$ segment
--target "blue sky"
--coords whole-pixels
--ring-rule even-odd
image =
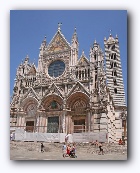
[[[40,45],[45,36],[47,37],[47,43],[49,43],[56,32],[58,26],[58,22],[62,22],[61,30],[63,34],[69,43],[71,43],[71,40],[75,27],[77,28],[77,32],[79,43],[79,56],[81,56],[83,50],[84,50],[86,57],[89,58],[89,53],[90,47],[94,42],[95,38],[100,45],[100,46],[104,52],[104,37],[108,38],[111,30],[111,32],[114,37],[118,34],[119,42],[121,59],[123,76],[125,92],[126,96],[126,103],[127,101],[127,11],[125,10],[64,10],[11,10],[10,13],[10,96],[12,96],[14,84],[14,80],[16,76],[16,69],[28,53],[31,63],[35,62],[37,66]]]

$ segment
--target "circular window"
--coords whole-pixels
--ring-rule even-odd
[[[65,69],[65,63],[63,61],[59,60],[52,62],[49,66],[48,70],[48,74],[52,77],[57,77],[63,74],[63,73]]]

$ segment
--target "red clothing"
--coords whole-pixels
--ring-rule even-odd
[[[71,147],[67,146],[67,153],[69,156],[70,152],[70,148]]]

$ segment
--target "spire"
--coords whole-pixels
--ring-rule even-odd
[[[111,43],[109,44],[115,43],[115,41],[114,36],[113,38],[111,31],[112,33],[112,30],[108,31],[110,32],[109,39],[108,37],[107,43]],[[104,41],[106,41],[105,39]]]
[[[110,32],[110,36],[112,36],[111,32],[112,32],[111,28],[109,31]]]
[[[26,55],[24,63],[26,60],[28,62],[29,61],[29,57],[30,56]]]
[[[79,42],[78,41],[77,32],[76,31],[76,27],[75,27],[73,36],[72,37],[72,42],[75,41]]]
[[[94,42],[94,47],[98,47],[98,43],[96,42],[96,38]]]
[[[82,56],[85,56],[84,50],[82,50]]]
[[[47,44],[46,39],[46,35],[44,39],[45,40],[43,40],[39,49],[40,49],[40,51],[45,49]]]
[[[72,50],[71,55],[72,53],[71,59],[71,63],[70,61],[71,65],[71,66],[75,66],[77,64],[78,60],[78,52],[79,46],[77,34],[76,29],[76,27],[75,27],[71,42],[71,49],[72,47],[71,52]]]
[[[118,35],[116,33],[116,37],[115,40],[118,41]]]
[[[62,28],[60,28],[62,24],[63,23],[58,23],[58,30],[60,33],[61,29]]]
[[[45,46],[46,46],[46,35],[43,41],[42,40],[42,45]]]

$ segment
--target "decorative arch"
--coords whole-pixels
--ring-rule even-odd
[[[48,97],[43,98],[42,103],[42,104],[46,111],[47,110],[58,110],[62,109],[63,101],[63,100],[60,96],[53,94],[51,95],[46,96]]]
[[[85,109],[89,107],[89,101],[90,101],[88,96],[84,93],[80,92],[75,92],[77,93],[73,93],[72,96],[71,94],[67,100],[67,108],[68,106],[71,110],[84,109]]]
[[[37,111],[38,101],[34,98],[28,97],[30,98],[27,98],[22,102],[21,106],[23,107],[23,111],[26,113],[29,113],[29,110],[31,110],[33,112],[31,113],[32,115],[34,110],[35,113]]]

